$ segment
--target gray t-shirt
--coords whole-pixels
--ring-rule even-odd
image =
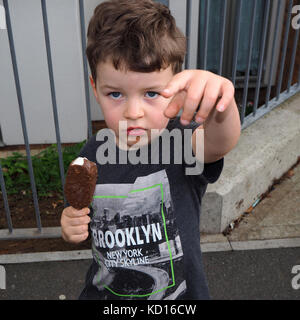
[[[203,269],[200,245],[200,224],[201,201],[208,183],[214,183],[220,175],[223,168],[224,159],[205,165],[202,174],[196,175],[186,175],[185,167],[195,167],[186,163],[174,164],[174,151],[177,143],[171,143],[170,152],[170,164],[165,164],[160,155],[158,164],[122,164],[118,164],[119,152],[129,153],[116,147],[117,160],[116,164],[105,164],[99,165],[96,160],[97,148],[105,141],[96,141],[96,134],[84,146],[79,155],[97,163],[98,169],[98,178],[91,209],[91,221],[89,228],[92,239],[93,262],[87,273],[85,287],[78,299],[97,299],[101,300],[128,299],[170,300],[181,299],[209,299],[209,293]],[[199,124],[193,122],[187,126],[182,126],[178,117],[170,119],[166,129],[170,131],[175,128],[195,130]],[[151,154],[150,144],[144,147],[148,150],[149,160]],[[163,153],[160,146],[159,154]]]

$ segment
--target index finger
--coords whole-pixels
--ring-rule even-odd
[[[65,209],[65,213],[67,216],[71,218],[75,217],[79,217],[87,215],[90,213],[90,209],[87,207],[80,210],[76,209],[71,206],[70,206]]]
[[[229,82],[224,83],[222,87],[221,88],[222,96],[220,100],[218,102],[216,108],[219,112],[223,112],[228,106],[231,102],[234,97],[235,91],[235,89],[232,83],[233,82],[227,81]]]
[[[178,92],[183,90],[187,90],[190,81],[191,75],[190,73],[183,71],[174,76],[164,89],[162,90],[161,95],[166,98],[169,98],[176,94]]]

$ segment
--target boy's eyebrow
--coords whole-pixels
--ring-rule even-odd
[[[163,90],[164,87],[166,87],[162,85],[158,85],[156,86],[149,87],[147,88],[143,88],[143,90],[148,90],[146,91],[154,90],[158,90],[156,91]],[[99,89],[108,89],[115,90],[119,90],[121,89],[110,85],[104,85],[99,87],[101,88]]]
[[[104,86],[100,86],[100,89],[109,89],[118,90],[119,88],[108,85],[102,85]]]

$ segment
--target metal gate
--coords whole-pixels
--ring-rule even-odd
[[[185,69],[198,68],[212,71],[230,79],[236,87],[242,89],[242,98],[240,106],[240,115],[243,129],[279,105],[284,101],[300,91],[300,68],[295,68],[296,60],[299,55],[300,6],[296,6],[293,0],[284,1],[280,0],[220,0],[163,0],[169,6],[177,21],[179,27],[187,34],[188,51],[185,60]],[[22,56],[22,52],[18,52],[13,26],[14,22],[11,8],[22,7],[23,13],[31,5],[38,7],[43,27],[42,31],[46,57],[46,67],[49,84],[52,110],[51,117],[53,121],[58,154],[61,182],[63,187],[65,175],[62,154],[61,123],[59,115],[57,91],[59,86],[56,76],[53,59],[53,48],[51,44],[51,35],[49,31],[49,1],[43,0],[32,0],[19,2],[15,0],[2,0],[0,4],[0,35],[6,34],[9,50],[22,133],[26,150],[27,160],[36,219],[36,229],[13,228],[3,172],[0,161],[0,181],[4,207],[0,212],[6,216],[7,229],[0,230],[0,239],[60,237],[60,227],[43,228],[40,213],[38,197],[32,163],[29,137],[28,132],[28,116],[25,111],[20,76],[20,63],[17,58]],[[92,119],[96,118],[91,107],[95,103],[88,84],[89,69],[85,54],[87,16],[86,9],[91,14],[95,5],[102,1],[90,0],[64,0],[64,3],[70,5],[79,14],[75,18],[78,28],[78,50],[77,60],[81,58],[81,63],[77,63],[82,73],[80,80],[86,126],[83,126],[84,134],[80,137],[89,138],[92,134]],[[250,88],[255,89],[254,99],[251,112],[246,115],[247,99]],[[0,125],[6,121],[5,114],[5,106],[0,106]],[[265,92],[265,101],[264,105],[259,105],[259,96],[263,88]],[[60,1],[53,0],[51,8],[52,14],[55,9],[54,1],[57,5],[57,10],[61,10]],[[211,35],[218,34],[218,47],[216,51],[212,44],[215,40]],[[253,71],[253,61],[254,51],[256,56],[255,71]],[[271,88],[276,91],[276,95],[271,97]],[[282,87],[285,78],[287,87]],[[290,53],[289,62],[287,66],[288,53]],[[214,21],[217,14],[217,25]],[[257,17],[262,17],[258,22]],[[248,20],[246,24],[241,22]],[[5,38],[0,38],[0,42]],[[78,113],[82,115],[82,110]]]

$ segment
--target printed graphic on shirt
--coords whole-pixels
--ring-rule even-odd
[[[168,299],[175,299],[185,291],[186,286],[183,271],[183,253],[175,217],[173,203],[171,198],[169,181],[165,169],[147,176],[138,177],[133,184],[97,184],[92,206],[94,211],[91,227],[93,242],[92,250],[94,258],[99,267],[93,279],[93,285],[97,288],[103,299],[147,299],[151,300]]]

